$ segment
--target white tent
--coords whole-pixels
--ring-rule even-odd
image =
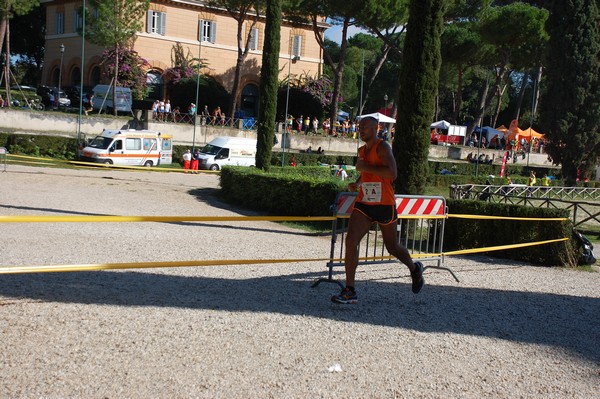
[[[358,116],[357,119],[361,120],[359,119],[370,117],[375,118],[380,123],[396,123],[396,120],[383,114],[377,112],[375,113],[367,114]]]
[[[430,128],[435,128],[445,130],[449,129],[449,128],[451,125],[452,124],[444,120],[440,120],[440,121],[435,122],[430,125]]]

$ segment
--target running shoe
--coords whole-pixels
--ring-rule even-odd
[[[340,294],[332,296],[331,298],[332,302],[340,304],[357,304],[358,300],[357,293],[346,287],[342,290]]]
[[[415,294],[419,293],[424,285],[425,281],[424,282],[423,272],[424,268],[422,263],[420,262],[415,262],[415,269],[412,273],[411,271],[412,285],[412,292]]]

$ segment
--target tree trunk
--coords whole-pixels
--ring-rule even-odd
[[[5,54],[5,66],[4,70],[5,82],[6,97],[5,102],[9,108],[12,104],[10,85],[10,73],[11,75],[10,66],[10,24],[8,19],[6,19],[6,23],[4,28]]]
[[[347,33],[350,19],[347,15],[344,19],[342,30],[342,40],[340,48],[339,58],[337,68],[332,68],[334,72],[334,84],[330,109],[330,128],[329,134],[332,134],[335,128],[335,124],[337,120],[337,116],[339,100],[342,85],[347,46]]]
[[[455,107],[454,112],[453,119],[453,123],[457,124],[459,119],[462,105],[462,95],[463,81],[464,71],[463,64],[458,64],[457,67],[458,74],[457,79],[457,87]]]
[[[524,95],[526,87],[529,77],[529,73],[528,72],[523,75],[523,76],[521,85],[519,95],[517,102],[515,111],[513,115],[513,120],[519,120],[521,110],[524,97]]]
[[[229,107],[230,117],[234,118],[235,114],[238,109],[238,100],[240,88],[241,72],[249,51],[249,47],[252,29],[253,29],[256,23],[256,17],[250,27],[246,36],[246,41],[244,46],[242,46],[243,40],[242,36],[243,26],[245,19],[243,16],[235,20],[238,22],[237,27],[237,57],[235,70]],[[230,15],[234,15],[231,11]],[[243,11],[245,16],[246,11]]]
[[[497,101],[496,108],[493,115],[493,120],[490,124],[495,126],[501,106],[502,102],[502,97],[504,92],[506,88],[506,84],[502,89],[502,82],[506,73],[507,67],[507,63],[504,63],[498,71],[495,84],[495,88],[494,92],[497,97]]]
[[[506,84],[502,87],[498,87],[497,90],[497,102],[495,111],[493,115],[493,118],[491,118],[490,125],[492,125],[492,127],[495,127],[497,123],[497,120],[499,116],[500,110],[502,103],[502,98],[505,91],[506,91],[507,86]]]
[[[537,89],[535,93],[534,101],[532,109],[532,118],[535,119],[535,115],[537,112],[540,94],[540,89],[539,91],[540,84],[542,77],[543,71],[543,67],[541,64],[538,68],[537,75],[534,82],[537,82],[537,85],[533,84]]]
[[[379,72],[384,64],[391,48],[386,42],[382,51],[376,61],[375,66],[373,72],[369,77],[366,87],[364,90],[364,96],[361,103],[359,107],[359,115],[363,113],[362,111],[368,99],[369,91],[377,77]]]
[[[468,140],[476,127],[481,124],[481,120],[482,121],[490,99],[488,99],[489,85],[489,79],[486,79],[485,84],[482,89],[482,93],[480,97],[479,111],[477,117],[472,124],[468,127],[465,140]]]

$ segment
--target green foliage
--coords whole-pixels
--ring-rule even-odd
[[[600,135],[599,131],[600,121],[600,67],[598,57],[600,50],[600,34],[598,22],[599,18],[598,2],[594,0],[552,1],[550,5],[551,14],[547,26],[551,35],[546,63],[546,91],[541,100],[541,113],[540,122],[549,141],[546,150],[555,164],[561,164],[563,173],[569,184],[574,184],[579,170],[589,170],[597,166],[600,153]]]
[[[258,169],[239,167],[224,167],[221,172],[220,177],[221,194],[226,200],[248,208],[269,212],[278,215],[305,216],[331,216],[330,205],[334,203],[335,198],[341,187],[335,179],[312,178],[300,174],[293,176],[289,170],[281,173],[266,172]]]
[[[442,31],[443,13],[445,1],[441,0],[411,0],[410,8],[409,26],[404,49],[404,60],[400,73],[400,90],[398,115],[396,119],[403,122],[396,125],[396,134],[393,144],[393,148],[398,170],[398,177],[396,181],[396,192],[404,194],[421,194],[424,189],[424,182],[422,176],[427,176],[427,164],[428,150],[430,143],[430,131],[429,126],[433,119],[441,59],[440,48],[440,39]]]
[[[21,135],[15,134],[0,133],[0,147],[5,147],[10,154],[46,157],[57,159],[66,159],[70,160],[75,158],[77,152],[76,139],[71,138],[48,136]]]
[[[118,78],[119,86],[130,87],[134,99],[142,99],[146,97],[148,93],[148,87],[146,73],[150,66],[149,62],[140,56],[137,52],[127,48],[118,48],[118,55],[119,62],[118,67]],[[103,52],[101,64],[104,76],[110,80],[115,74],[115,62],[117,50],[113,49],[108,49]]]
[[[126,47],[130,47],[138,32],[142,30],[143,26],[142,18],[149,8],[150,0],[91,0],[87,9],[86,22],[86,39],[95,44],[112,49]],[[93,14],[92,9],[96,11]]]
[[[168,68],[164,73],[165,78],[172,84],[178,84],[181,80],[191,78],[195,76],[195,72],[206,65],[201,59],[193,57],[189,49],[186,54],[182,44],[178,42],[172,47],[171,54],[171,61],[172,67]]]
[[[270,167],[277,107],[277,98],[279,62],[282,10],[281,0],[267,0],[266,13],[265,40],[264,44],[261,70],[260,93],[259,120],[257,132],[257,142],[256,167],[267,170]]]
[[[444,238],[444,251],[488,247],[542,241],[570,237],[573,226],[570,220],[564,221],[528,221],[499,219],[495,220],[481,219],[468,219],[449,217],[446,222]],[[483,215],[528,218],[568,218],[568,211],[564,209],[557,209],[526,207],[514,205],[498,204],[481,201],[453,200],[447,200],[449,214],[464,215]],[[491,256],[528,262],[549,266],[559,265],[572,267],[576,266],[574,245],[569,239],[568,241],[528,247],[489,252]]]
[[[16,80],[22,85],[37,86],[41,79],[42,66],[44,58],[45,35],[46,31],[45,24],[40,24],[40,21],[45,21],[46,15],[45,7],[36,6],[33,10],[22,15],[15,15],[11,21],[10,30],[10,47],[12,55],[19,55],[11,60],[14,64],[12,71],[15,75]]]
[[[343,164],[350,165],[354,165],[357,157],[348,155],[332,155],[312,153],[291,153],[287,152],[285,155],[288,165],[293,156],[299,166],[316,166],[325,164],[328,165],[339,165]],[[283,153],[274,151],[272,159],[272,165],[281,165],[281,160]]]

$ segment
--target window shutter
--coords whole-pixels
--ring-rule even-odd
[[[78,14],[77,10],[74,10],[73,13],[73,31],[75,34],[78,30],[78,23],[79,21]]]
[[[257,50],[258,48],[258,40],[259,32],[258,28],[252,28],[250,40],[250,49],[253,50]]]
[[[63,34],[64,32],[64,13],[59,12],[57,13],[56,14],[56,33],[59,34]]]
[[[204,33],[204,20],[199,20],[199,22],[198,27],[199,25],[198,32],[198,39],[201,43],[203,41]]]
[[[302,37],[298,35],[295,35],[293,41],[293,47],[292,51],[294,56],[300,56],[301,54]]]
[[[166,33],[166,13],[162,13],[162,12],[158,15],[160,15],[160,29],[159,33],[164,36]]]
[[[216,21],[210,24],[210,37],[209,41],[212,43],[215,43],[216,41],[216,33],[217,25]]]
[[[152,26],[153,12],[154,11],[150,10],[148,11],[147,12],[147,33],[152,33]]]

